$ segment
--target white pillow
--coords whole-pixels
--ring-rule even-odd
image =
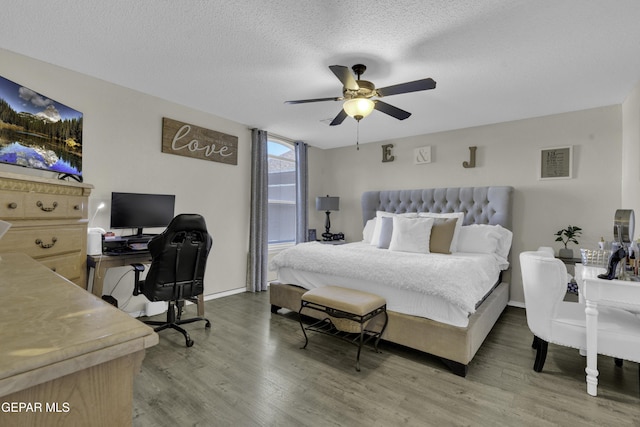
[[[374,218],[367,221],[363,229],[363,241],[367,243],[370,243],[372,239],[376,223],[376,219]]]
[[[507,258],[511,248],[512,242],[513,233],[509,230],[499,225],[495,225],[496,229],[500,234],[500,239],[498,242],[497,253],[501,256],[506,259]]]
[[[389,250],[396,251],[422,253],[426,254],[429,253],[429,246],[431,230],[434,222],[434,218],[411,218],[396,216],[393,219],[393,233],[389,246]]]
[[[382,211],[376,211],[376,221],[374,230],[373,235],[371,239],[370,244],[374,246],[378,246],[380,237],[381,229],[381,223],[380,218],[385,217],[392,217],[396,216],[409,217],[413,217],[413,218],[417,217],[417,213],[408,213],[398,214]]]
[[[512,238],[512,232],[498,225],[491,225],[475,224],[462,227],[458,242],[458,252],[464,252],[497,254],[506,259],[510,250]]]
[[[441,213],[422,212],[418,214],[419,217],[430,218],[436,218],[434,219],[443,218],[447,219],[450,218],[456,218],[457,221],[450,247],[450,252],[452,253],[460,251],[458,248],[458,241],[460,233],[464,220],[464,212]]]
[[[381,249],[388,249],[389,247],[393,232],[393,217],[380,217],[381,225],[381,232],[379,240],[377,247]]]

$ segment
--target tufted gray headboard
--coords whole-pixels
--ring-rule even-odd
[[[376,211],[383,211],[396,213],[415,212],[431,212],[438,213],[465,212],[464,225],[475,224],[498,224],[510,230],[512,229],[512,205],[511,198],[514,187],[506,186],[484,187],[439,188],[410,190],[370,191],[363,193],[361,202],[362,206],[363,224],[376,216]]]

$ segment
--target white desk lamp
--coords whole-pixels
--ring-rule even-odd
[[[105,207],[105,203],[101,202],[97,207],[94,214],[88,224],[87,255],[102,255],[102,234],[106,231],[100,228],[92,228],[91,226],[97,214],[101,209]]]
[[[98,212],[105,207],[105,203],[103,202],[101,202],[97,207],[94,213],[94,214],[88,224],[89,227],[91,227],[91,225],[95,219],[95,216],[96,218]]]

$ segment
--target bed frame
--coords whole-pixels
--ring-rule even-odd
[[[509,270],[502,274],[500,283],[469,318],[468,327],[457,327],[420,317],[389,311],[388,324],[382,339],[438,356],[455,374],[465,377],[468,370],[468,365],[491,330],[509,301]],[[376,216],[376,210],[396,213],[415,212],[464,212],[464,225],[475,224],[483,224],[500,225],[511,230],[513,188],[506,186],[478,187],[444,188],[413,190],[373,191],[365,192],[362,197],[362,214],[364,223]],[[300,308],[300,296],[308,290],[293,284],[273,282],[270,285],[270,300],[272,313],[276,313],[281,307],[297,312]]]

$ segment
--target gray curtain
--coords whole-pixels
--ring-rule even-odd
[[[298,140],[295,144],[296,172],[296,243],[300,243],[308,241],[308,173],[307,148],[307,144]]]
[[[247,278],[247,292],[267,291],[268,229],[268,164],[267,131],[252,129],[252,141],[251,164],[252,173],[251,182],[251,202],[250,235]]]

